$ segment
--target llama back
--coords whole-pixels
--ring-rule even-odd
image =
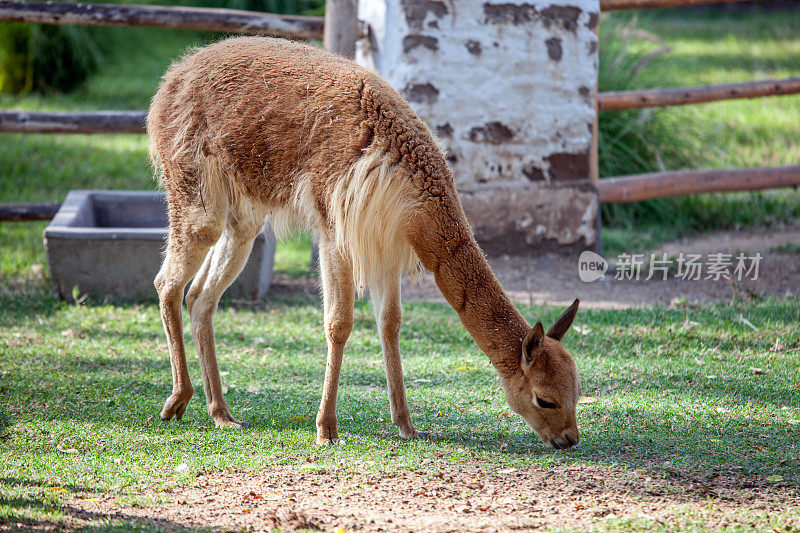
[[[428,198],[432,182],[442,182],[434,190],[452,189],[452,179],[431,133],[400,96],[383,80],[349,61],[305,45],[277,39],[246,37],[226,40],[196,51],[174,64],[166,74],[147,114],[152,153],[169,195],[193,196],[196,204],[211,195],[226,195],[229,202],[251,201],[266,207],[277,233],[292,226],[307,226],[334,240],[345,258],[352,263],[356,285],[360,290],[374,282],[379,283],[402,270],[416,272],[420,264],[404,230]]]
[[[357,83],[359,74],[343,60],[319,50],[293,42],[266,38],[246,37],[226,40],[193,52],[174,64],[165,75],[148,113],[148,132],[151,137],[151,151],[166,165],[173,163],[188,171],[195,171],[203,157],[213,156],[233,187],[250,197],[269,205],[287,200],[289,192],[285,186],[300,173],[321,174],[345,170],[366,144],[354,132],[367,136],[360,128],[359,100],[341,90]],[[348,135],[334,135],[338,131]]]

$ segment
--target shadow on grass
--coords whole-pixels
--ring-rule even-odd
[[[0,327],[11,327],[33,317],[47,318],[75,304],[69,301],[60,300],[54,297],[48,286],[45,290],[44,286],[28,292],[12,291],[3,291],[0,286]],[[268,299],[263,301],[241,301],[226,296],[221,299],[218,310],[236,309],[241,310],[268,311],[274,309],[285,309],[291,307],[303,307],[313,303],[321,306],[321,299],[311,298],[303,293],[279,291],[269,293]],[[145,307],[152,308],[154,317],[159,318],[158,301],[155,297],[151,299],[129,300],[110,300],[103,302],[86,301],[86,307],[101,307],[109,305],[122,309],[128,309]],[[96,329],[86,329],[86,333],[107,336],[112,331],[102,330]],[[163,330],[159,327],[153,332],[163,337]],[[188,316],[185,305],[182,309],[185,316]],[[113,322],[107,326],[114,326]],[[149,331],[146,335],[151,336]]]
[[[25,479],[13,477],[0,477],[0,485],[9,488],[29,488],[45,490],[57,489],[56,490],[64,489],[71,493],[105,493],[107,491],[94,487],[90,487],[81,485],[69,484],[58,485],[54,484],[43,483]],[[7,505],[7,499],[0,495],[0,501]]]
[[[45,494],[5,495],[0,494],[0,509],[4,513],[0,518],[0,530],[3,524],[12,530],[23,531],[61,530],[65,525],[59,517],[64,516],[67,520],[78,517],[83,521],[92,520],[110,526],[112,519],[124,525],[125,521],[136,528],[140,520],[120,514],[88,513],[58,501],[55,497],[47,498],[48,491],[66,491],[72,494],[95,494],[109,492],[99,488],[73,484],[55,485],[14,477],[0,477],[0,489],[6,491],[18,489],[25,491],[38,491]],[[187,527],[181,524],[165,524],[164,526]],[[75,529],[74,525],[70,524],[70,529]]]
[[[7,328],[18,325],[21,320],[25,320],[34,317],[51,317],[64,307],[67,304],[54,298],[51,293],[45,293],[37,291],[31,292],[27,292],[19,291],[11,293],[0,291],[0,327]]]

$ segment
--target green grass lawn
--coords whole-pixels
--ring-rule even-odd
[[[402,442],[391,423],[379,344],[371,306],[358,302],[339,392],[339,432],[346,446],[316,448],[314,419],[321,392],[326,357],[319,302],[299,297],[280,297],[258,306],[224,305],[215,318],[221,368],[232,413],[255,424],[250,431],[216,431],[207,415],[193,345],[189,342],[190,368],[197,392],[182,423],[162,423],[157,414],[171,387],[170,368],[156,305],[79,305],[57,302],[46,296],[0,296],[0,394],[4,399],[0,413],[0,520],[60,520],[59,502],[76,494],[109,493],[131,502],[143,491],[157,491],[190,481],[196,473],[221,469],[250,470],[279,465],[312,465],[327,469],[386,470],[419,466],[429,458],[453,464],[465,461],[495,468],[576,464],[674,472],[717,472],[797,487],[800,482],[800,393],[796,383],[800,368],[800,300],[770,300],[740,308],[720,306],[621,311],[583,311],[565,342],[577,359],[584,394],[598,400],[578,407],[582,442],[568,452],[546,449],[517,415],[509,415],[496,373],[445,304],[406,303],[401,341],[412,414],[417,428],[431,433],[430,439]],[[560,309],[535,309],[536,318],[552,323]],[[738,320],[741,314],[756,327],[756,332]],[[182,462],[189,466],[184,472],[174,470]]]

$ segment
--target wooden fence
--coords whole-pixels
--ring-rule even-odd
[[[285,16],[226,9],[104,4],[34,2],[13,0],[0,0],[0,22],[15,22],[109,26],[144,26],[281,36],[291,38],[324,38],[326,48],[351,56],[360,29],[355,14],[353,0],[326,0],[326,17]],[[652,173],[599,180],[597,174],[597,131],[594,132],[592,176],[602,203],[630,202],[675,195],[708,192],[753,190],[800,185],[800,165],[772,168],[666,172]],[[606,111],[691,104],[739,98],[750,98],[800,93],[800,77],[779,80],[765,80],[738,84],[600,93],[597,98],[597,111]],[[0,132],[49,133],[144,133],[145,111],[44,112],[0,111]],[[600,0],[601,11],[650,8],[681,7],[717,3],[722,0]],[[51,218],[56,204],[21,204],[0,206],[0,220],[38,220]]]
[[[633,202],[664,197],[711,192],[747,191],[796,186],[800,184],[800,164],[790,166],[744,169],[719,169],[661,172],[602,179],[598,185],[601,203],[616,203]]]
[[[597,113],[601,111],[616,111],[630,109],[694,104],[732,99],[765,97],[800,93],[800,76],[781,80],[772,79],[734,84],[611,92],[597,94],[592,146],[591,177],[598,190],[600,202],[605,204],[632,202],[672,196],[712,192],[747,191],[800,186],[800,164],[773,168],[721,169],[662,172],[598,179],[598,130]],[[600,0],[601,11],[653,8],[684,7],[718,3],[732,0]]]
[[[800,76],[781,80],[767,80],[734,84],[707,86],[611,92],[602,93],[598,95],[598,111],[633,109],[637,108],[658,107],[703,103],[722,100],[784,95],[800,93]]]
[[[226,9],[137,5],[99,4],[60,2],[37,2],[0,0],[0,22],[18,22],[52,24],[72,24],[77,25],[175,28],[278,36],[292,38],[323,38],[323,17],[287,16]]]

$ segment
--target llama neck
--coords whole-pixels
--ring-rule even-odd
[[[448,197],[441,197],[435,200],[439,205],[436,210],[440,215],[431,215],[430,209],[425,209],[426,213],[420,217],[424,222],[416,226],[409,239],[424,267],[434,273],[436,282],[445,299],[457,312],[462,323],[469,332],[479,347],[489,358],[502,377],[509,377],[519,372],[521,344],[530,327],[508,298],[484,257],[476,242],[458,201],[448,201]]]

